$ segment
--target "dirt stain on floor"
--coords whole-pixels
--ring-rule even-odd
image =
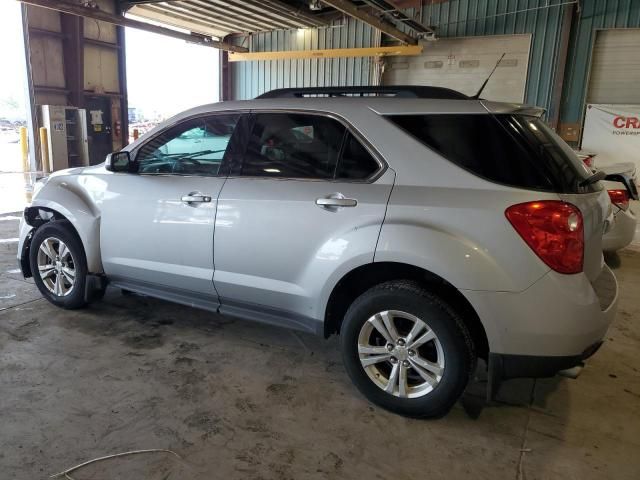
[[[152,349],[160,347],[164,344],[165,340],[161,332],[159,331],[152,331],[125,337],[123,340],[124,344],[131,348],[138,349]]]

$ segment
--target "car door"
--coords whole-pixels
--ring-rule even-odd
[[[239,116],[231,114],[218,114],[184,120],[152,137],[132,153],[134,173],[116,173],[104,177],[108,183],[101,205],[102,213],[100,233],[103,265],[105,272],[113,283],[122,286],[130,285],[138,290],[165,291],[168,297],[180,301],[199,301],[210,306],[218,301],[212,281],[213,273],[213,236],[217,198],[228,172],[226,159],[230,153],[229,145]]]
[[[313,331],[318,331],[323,308],[320,299],[326,286],[351,268],[372,261],[387,202],[393,183],[394,175],[368,146],[340,121],[325,115],[302,113],[264,113],[252,114],[246,150],[241,164],[226,181],[220,195],[216,222],[215,247],[216,260],[214,282],[220,298],[222,312]]]

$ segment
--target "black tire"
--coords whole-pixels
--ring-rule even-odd
[[[446,415],[463,393],[475,369],[476,357],[472,339],[460,316],[443,300],[416,282],[402,280],[386,282],[371,288],[355,300],[346,313],[340,332],[340,344],[345,367],[354,384],[367,399],[379,406],[396,413],[413,418],[435,418]],[[408,313],[424,321],[437,337],[446,360],[445,367],[440,380],[434,388],[423,396],[412,398],[402,398],[386,392],[371,379],[360,362],[358,350],[358,339],[361,329],[367,320],[376,314],[387,310],[396,310]],[[388,367],[393,368],[390,362]]]
[[[85,288],[87,277],[87,264],[84,249],[81,242],[70,223],[66,221],[51,221],[38,228],[33,236],[30,247],[29,260],[35,283],[43,296],[54,305],[67,309],[76,309],[84,307],[87,303],[85,299]],[[38,253],[43,242],[49,238],[58,239],[64,243],[70,251],[75,272],[75,279],[73,285],[66,295],[58,295],[48,289],[40,273],[38,266]]]

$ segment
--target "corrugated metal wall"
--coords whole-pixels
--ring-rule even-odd
[[[236,99],[250,99],[266,91],[277,88],[310,86],[357,85],[371,85],[373,78],[372,60],[366,57],[354,58],[287,60],[236,62],[230,64],[231,78],[231,98]],[[332,23],[329,27],[317,29],[306,29],[260,33],[244,38],[244,46],[248,46],[253,51],[300,50],[343,48],[372,47],[381,45],[378,31],[361,22],[347,18]],[[242,39],[235,39],[236,43],[242,44]]]
[[[576,8],[570,0],[452,0],[428,3],[421,8],[405,11],[426,25],[435,27],[439,37],[473,36],[532,33],[532,41],[525,101],[549,109],[555,80],[557,56],[559,52],[562,20],[565,8]],[[264,91],[272,88],[290,86],[353,85],[369,85],[374,77],[370,58],[349,59],[255,62],[243,62],[232,65],[232,94],[234,98],[251,98]],[[563,93],[561,123],[581,123],[592,46],[596,30],[602,28],[640,28],[640,0],[581,0],[573,23]],[[338,21],[339,27],[299,32],[284,31],[253,35],[252,51],[375,46],[379,38],[372,29],[355,20]]]
[[[426,25],[435,26],[439,37],[492,35],[532,33],[533,37],[526,94],[526,102],[549,107],[553,83],[554,61],[559,43],[561,19],[566,0],[453,0],[425,5],[419,10],[410,10],[406,12]],[[270,88],[289,86],[356,85],[370,85],[372,78],[371,60],[367,58],[349,59],[257,62],[244,62],[232,66],[232,97],[237,98],[250,98]],[[371,28],[355,20],[337,21],[344,26],[318,30],[272,32],[253,35],[252,51],[322,48],[341,48],[375,46],[376,37]]]
[[[582,0],[579,14],[572,31],[568,61],[563,92],[563,99],[561,115],[562,121],[566,123],[582,123],[582,118],[591,56],[591,52],[597,29],[612,28],[640,28],[640,0]]]
[[[549,108],[550,107],[555,71],[554,66],[559,46],[562,17],[567,0],[453,0],[424,5],[421,12],[412,12],[426,25],[436,27],[437,37],[448,37],[498,35],[532,33],[532,41],[525,97],[525,102]]]

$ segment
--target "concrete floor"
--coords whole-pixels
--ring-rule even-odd
[[[18,217],[0,217],[0,478],[39,479],[88,459],[133,449],[168,448],[180,454],[181,460],[162,453],[134,456],[97,464],[72,475],[77,479],[195,479],[228,478],[283,479],[369,478],[580,479],[638,479],[640,469],[640,244],[611,259],[621,285],[620,311],[608,339],[578,380],[554,379],[505,382],[497,403],[484,405],[481,382],[471,386],[464,399],[446,418],[435,421],[406,420],[372,406],[352,387],[339,358],[336,339],[325,340],[280,329],[233,320],[157,300],[110,291],[104,300],[83,311],[68,312],[54,307],[40,297],[31,281],[24,281],[14,265]]]

